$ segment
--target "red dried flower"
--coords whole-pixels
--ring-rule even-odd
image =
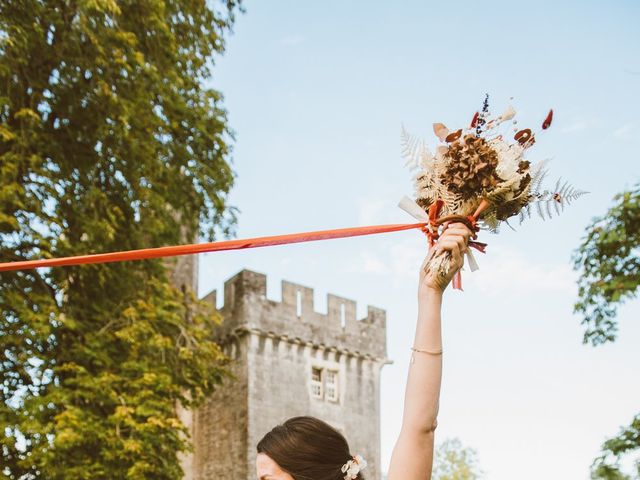
[[[551,124],[553,116],[553,110],[551,109],[543,122],[542,127],[543,130],[548,128]]]

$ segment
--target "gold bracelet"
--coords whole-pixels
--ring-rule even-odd
[[[441,349],[437,351],[431,351],[422,349],[418,349],[414,347],[410,347],[413,352],[418,352],[425,353],[436,356],[438,355],[442,355],[442,349]],[[414,354],[412,353],[411,359],[411,363],[414,363]]]
[[[437,351],[431,351],[422,349],[418,349],[414,347],[411,347],[411,350],[418,352],[427,353],[433,355],[439,355],[443,353],[442,349],[441,349]]]

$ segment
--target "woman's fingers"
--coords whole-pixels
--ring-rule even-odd
[[[453,242],[457,243],[458,247],[462,253],[467,250],[468,240],[465,236],[456,234],[451,234],[449,235],[440,237],[438,241],[438,246],[445,243]]]
[[[462,267],[464,263],[464,260],[462,254],[467,251],[467,241],[463,235],[449,235],[448,236],[439,238],[436,248],[436,253],[443,251],[450,251],[454,266],[458,269]]]
[[[445,251],[450,252],[451,256],[451,265],[454,269],[455,272],[462,267],[464,262],[460,248],[457,242],[453,241],[443,241],[445,242],[440,242],[436,254]]]
[[[461,247],[459,242],[454,239],[440,239],[437,244],[436,248],[437,252],[446,251],[450,251],[455,254],[461,255]]]
[[[446,234],[456,234],[463,235],[467,239],[473,236],[473,232],[463,223],[453,223],[447,225],[443,231],[442,236]]]
[[[459,223],[455,223],[445,229],[440,237],[440,241],[445,239],[454,238],[458,241],[461,251],[465,252],[470,236],[471,238],[472,232],[463,224]]]
[[[456,227],[450,227],[443,231],[443,233],[439,236],[442,237],[452,235],[456,235],[461,236],[467,239],[471,238],[471,231],[465,227],[464,228]]]

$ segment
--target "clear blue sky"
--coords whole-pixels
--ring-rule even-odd
[[[640,179],[638,144],[640,137],[640,5],[636,2],[364,2],[247,1],[245,14],[239,16],[225,56],[218,59],[212,85],[222,91],[236,137],[233,165],[239,176],[229,202],[240,209],[238,238],[354,226],[415,221],[396,206],[400,197],[412,194],[411,176],[400,157],[400,125],[436,144],[430,124],[440,121],[453,128],[466,125],[488,91],[494,111],[504,109],[512,95],[520,124],[538,126],[551,106],[555,112],[554,123],[529,152],[530,161],[550,158],[551,181],[561,176],[589,193],[552,221],[532,219],[513,232],[507,228],[499,235],[483,235],[489,246],[487,255],[477,255],[482,270],[464,275],[465,293],[447,291],[443,316],[445,358],[438,439],[455,436],[478,451],[482,466],[491,480],[587,479],[589,466],[606,437],[614,435],[640,411],[639,365],[640,302],[631,302],[620,310],[620,336],[616,343],[597,348],[583,345],[580,318],[571,313],[577,290],[569,259],[591,218],[606,211],[614,194]],[[418,268],[426,252],[425,237],[414,231],[200,256],[200,295],[222,287],[223,281],[245,267],[268,274],[268,297],[279,301],[282,278],[315,287],[316,310],[326,312],[326,292],[357,300],[359,319],[365,315],[367,303],[387,310],[388,354],[395,364],[384,367],[382,377],[382,464],[385,471],[400,427],[405,382],[417,311],[415,295]]]

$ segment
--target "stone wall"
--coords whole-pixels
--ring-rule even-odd
[[[281,337],[252,334],[249,352],[250,378],[249,385],[249,430],[248,439],[251,445],[256,445],[262,436],[276,425],[293,416],[308,415],[318,417],[341,431],[348,440],[352,454],[361,454],[369,463],[366,471],[368,480],[380,479],[380,441],[379,420],[380,416],[379,385],[381,362],[339,352],[334,348],[327,348],[308,342],[292,342]],[[314,398],[310,391],[310,372],[312,366],[326,367],[339,371],[339,400],[335,402]],[[249,458],[250,463],[255,459]]]
[[[186,472],[185,480],[226,479],[255,479],[255,468],[248,470],[247,452],[248,436],[248,399],[247,336],[239,336],[225,345],[224,352],[233,360],[228,368],[235,378],[229,378],[224,381],[199,409],[195,411],[193,418],[192,436],[195,449],[191,462],[190,472]]]
[[[331,294],[327,294],[327,314],[315,312],[312,288],[282,280],[282,302],[266,299],[266,275],[243,269],[224,283],[224,304],[219,312],[223,319],[215,333],[224,349],[232,357],[232,372],[238,379],[223,384],[192,417],[192,429],[195,451],[191,458],[185,459],[186,479],[202,480],[212,478],[223,480],[255,479],[256,444],[263,435],[276,425],[295,415],[314,415],[341,430],[349,442],[352,454],[362,454],[369,463],[365,472],[367,480],[380,480],[380,369],[391,361],[386,358],[386,315],[384,310],[368,306],[366,318],[356,320],[356,303],[352,300]],[[338,401],[315,398],[311,392],[310,372],[312,366],[339,371]],[[204,298],[215,307],[217,294],[215,289]]]

